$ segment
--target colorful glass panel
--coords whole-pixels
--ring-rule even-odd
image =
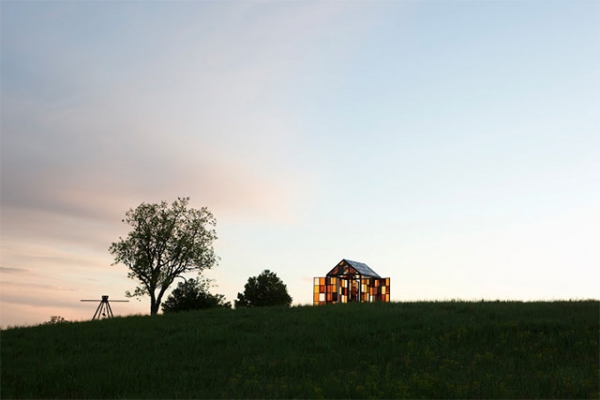
[[[360,278],[352,275],[345,277],[333,277],[331,276],[314,278],[314,292],[313,304],[318,305],[332,303],[345,303],[353,301],[366,302],[374,302],[378,301],[385,302],[390,302],[390,288],[389,286],[390,278]]]

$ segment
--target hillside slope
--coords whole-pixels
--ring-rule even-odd
[[[152,317],[136,317],[11,329],[1,332],[1,397],[6,398],[444,398],[595,398],[600,397],[599,370],[600,301],[575,301],[571,302],[433,302],[335,305],[331,306],[202,311]]]

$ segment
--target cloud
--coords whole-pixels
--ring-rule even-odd
[[[316,58],[324,50],[336,52],[336,46],[314,45],[324,38],[340,43],[341,34],[329,28],[332,22],[351,19],[360,8],[331,3],[302,3],[279,6],[268,3],[236,4],[226,7],[201,7],[207,24],[188,19],[182,11],[199,8],[195,3],[165,6],[119,6],[119,14],[100,6],[66,6],[39,9],[28,7],[27,17],[15,15],[15,21],[31,28],[26,36],[15,26],[9,25],[8,46],[2,50],[10,67],[3,75],[2,143],[2,207],[11,219],[22,220],[24,213],[33,212],[99,221],[113,220],[142,201],[171,200],[178,196],[191,196],[194,203],[210,206],[214,211],[271,219],[290,220],[300,194],[310,192],[310,177],[291,165],[299,132],[292,112],[282,101],[291,82],[319,65]],[[115,26],[115,30],[92,29],[81,22],[99,13]],[[147,19],[140,23],[121,23],[142,9]],[[211,23],[211,14],[221,23]],[[72,36],[73,30],[84,36]]]
[[[0,273],[3,274],[18,274],[27,273],[28,271],[27,269],[21,268],[16,268],[4,267],[0,266]]]
[[[9,287],[18,288],[16,289],[23,288],[33,288],[46,289],[56,291],[76,291],[76,289],[44,284],[39,284],[27,282],[2,281],[1,281],[0,282],[4,288]],[[3,296],[3,299],[10,302],[10,300],[6,300],[6,297]]]
[[[114,49],[101,57],[88,49],[88,44],[68,36],[59,28],[61,22],[78,8],[57,13],[47,22],[48,9],[38,19],[50,31],[27,36],[28,47],[21,47],[18,35],[12,35],[6,59],[13,68],[2,76],[8,90],[3,90],[2,129],[3,134],[2,161],[3,176],[2,207],[10,213],[16,210],[38,211],[86,219],[108,219],[143,201],[155,201],[183,196],[228,212],[262,215],[269,218],[288,213],[298,180],[283,162],[292,150],[294,129],[273,96],[276,84],[293,73],[284,66],[263,62],[279,50],[293,56],[300,45],[306,46],[309,42],[296,34],[299,15],[310,18],[331,13],[327,8],[310,6],[294,16],[288,24],[279,20],[281,10],[270,13],[265,22],[293,42],[273,36],[265,26],[248,20],[248,13],[255,15],[255,7],[234,8],[231,18],[242,21],[247,30],[244,34],[204,35],[196,23],[179,27],[169,35],[182,38],[174,42],[151,34],[153,51],[144,53],[141,61],[133,65],[122,65],[122,51]],[[140,35],[150,33],[147,25],[132,27],[120,26],[127,33],[120,43],[111,43],[120,49],[134,49]],[[232,62],[247,51],[248,38],[260,39],[259,52],[243,56],[238,64]],[[99,32],[96,44],[103,47],[115,38]],[[30,79],[15,80],[16,70],[28,71]],[[49,84],[53,89],[42,96],[38,91]],[[67,40],[67,45],[58,47],[59,37]],[[272,106],[269,112],[259,108],[266,103]],[[213,66],[205,60],[222,60]]]

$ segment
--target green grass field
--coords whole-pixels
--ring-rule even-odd
[[[600,398],[599,370],[600,301],[565,302],[434,302],[359,304],[307,307],[227,310],[221,309],[151,317],[145,316],[10,329],[1,332],[1,398],[520,398]]]

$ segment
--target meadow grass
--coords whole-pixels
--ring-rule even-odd
[[[232,310],[218,309],[150,317],[145,316],[10,329],[1,332],[1,398],[520,398],[599,398],[599,359],[600,301],[519,302],[431,302],[356,304]]]

